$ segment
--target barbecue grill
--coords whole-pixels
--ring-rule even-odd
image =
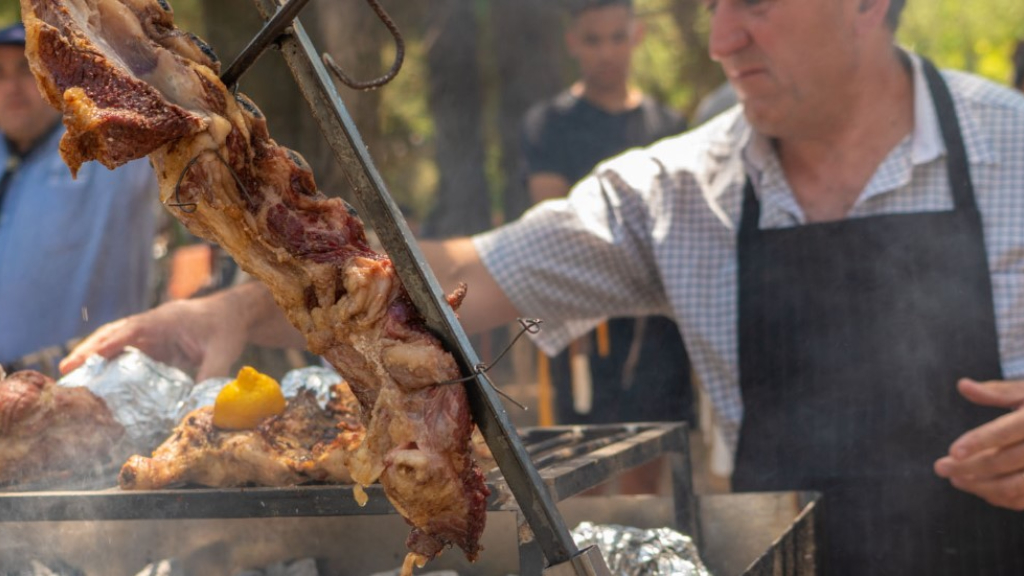
[[[149,562],[168,557],[183,558],[191,573],[215,576],[300,555],[320,558],[331,574],[362,576],[398,566],[405,551],[403,543],[407,529],[378,486],[366,488],[370,501],[362,508],[355,503],[351,486],[314,485],[283,488],[188,488],[152,491],[120,491],[112,475],[95,483],[91,489],[0,493],[0,557],[11,562],[50,558],[78,565],[90,575],[133,575]],[[565,519],[625,524],[641,527],[673,526],[694,537],[716,575],[801,576],[814,574],[814,525],[817,509],[816,493],[780,493],[695,497],[691,482],[687,427],[682,423],[648,423],[640,424],[538,428],[522,431],[523,445]],[[491,493],[483,553],[477,564],[468,565],[455,550],[431,562],[428,569],[454,568],[460,575],[541,574],[545,568],[545,557],[499,469],[486,472]],[[670,498],[575,496],[661,455],[671,463],[673,493]]]
[[[253,0],[268,23],[222,77],[230,87],[267,46],[275,43],[285,58],[324,135],[352,183],[364,219],[374,229],[427,328],[438,337],[457,360],[465,378],[444,384],[465,383],[473,416],[498,465],[490,473],[489,534],[495,533],[493,515],[511,519],[517,560],[484,551],[480,564],[460,570],[460,574],[605,575],[609,570],[595,547],[577,550],[562,515],[594,521],[616,521],[625,510],[650,512],[639,519],[677,527],[713,551],[722,534],[762,549],[749,574],[803,575],[813,573],[814,495],[769,495],[766,500],[747,500],[739,510],[728,501],[708,501],[707,509],[736,520],[729,530],[701,515],[691,484],[686,429],[682,424],[649,424],[531,429],[521,435],[511,424],[496,390],[486,375],[487,366],[480,362],[384,185],[327,72],[326,64],[338,75],[328,57],[320,58],[295,16],[309,0]],[[58,491],[28,491],[0,494],[0,559],[60,555],[97,575],[130,575],[150,561],[186,553],[194,564],[189,573],[213,576],[253,564],[285,543],[291,546],[280,552],[293,557],[300,549],[332,563],[329,573],[362,575],[401,564],[406,529],[378,486],[365,490],[371,501],[364,507],[356,506],[351,486],[305,486],[286,488],[192,489],[123,492],[116,488],[112,477],[98,488]],[[661,455],[669,457],[673,473],[672,502],[603,501],[570,504],[568,498]],[[772,535],[767,543],[742,531],[753,525]],[[187,212],[196,205],[176,201],[168,206]],[[781,525],[752,520],[782,515]],[[722,547],[734,557],[743,544]],[[452,552],[441,557],[444,562],[460,556]],[[225,558],[239,565],[216,565]],[[485,547],[500,548],[500,544],[484,543]],[[436,560],[429,568],[444,566]]]

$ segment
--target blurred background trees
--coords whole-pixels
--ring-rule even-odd
[[[564,0],[381,0],[403,33],[406,44],[405,63],[397,79],[380,89],[366,92],[337,87],[393,197],[406,213],[412,228],[424,236],[443,237],[477,232],[517,217],[528,205],[519,159],[519,123],[528,106],[563,89],[577,77],[563,45]],[[909,0],[898,41],[936,61],[940,66],[976,72],[1003,84],[1010,82],[1012,49],[1016,40],[1024,37],[1024,3],[1020,0]],[[648,34],[635,59],[635,82],[646,91],[690,117],[700,99],[724,81],[718,66],[707,58],[708,15],[700,0],[634,0]],[[240,86],[265,112],[274,139],[306,156],[323,191],[350,198],[346,178],[323,139],[281,58],[268,52],[242,80]],[[396,51],[392,39],[364,0],[313,0],[300,19],[318,47],[330,53],[349,75],[360,80],[379,77],[390,67]],[[251,0],[170,0],[179,26],[205,37],[225,62],[230,62],[262,25]],[[476,342],[481,358],[488,362],[508,338],[498,330]],[[19,18],[19,0],[0,0],[0,26]],[[516,347],[512,362],[516,374],[529,373],[530,348]]]
[[[561,40],[564,15],[560,0],[433,0],[429,2],[383,2],[399,26],[407,42],[406,62],[397,79],[380,90],[361,92],[338,87],[391,192],[426,236],[440,237],[475,232],[519,215],[526,206],[519,169],[517,124],[529,104],[558,92],[575,77]],[[1024,3],[1019,0],[910,0],[898,35],[901,43],[932,58],[941,66],[973,71],[1005,84],[1011,75],[1010,57],[1015,39],[1024,38]],[[699,0],[636,0],[638,11],[647,26],[647,38],[636,60],[635,80],[641,88],[690,115],[700,98],[723,81],[720,71],[706,56],[708,17]],[[347,196],[346,183],[279,58],[269,53],[243,80],[241,87],[266,113],[276,140],[301,152],[313,166],[322,190]],[[395,49],[389,35],[363,0],[315,0],[301,16],[308,33],[355,78],[379,77],[390,65]],[[251,0],[171,0],[178,24],[205,37],[225,61],[231,60],[260,26]],[[18,18],[18,0],[0,0],[0,24]]]

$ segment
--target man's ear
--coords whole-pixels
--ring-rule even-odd
[[[570,26],[565,32],[563,36],[566,48],[570,56],[576,57],[578,50],[578,45],[579,39]]]
[[[890,4],[890,0],[857,0],[858,4],[857,14],[859,30],[866,30],[874,28],[880,25],[884,26],[886,17]]]
[[[632,44],[634,48],[640,45],[646,33],[646,27],[643,21],[639,19],[634,19],[632,26],[633,26],[632,35]]]

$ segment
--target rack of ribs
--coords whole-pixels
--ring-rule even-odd
[[[115,447],[126,431],[113,417],[105,402],[84,387],[60,387],[50,378],[38,372],[25,370],[3,377],[0,370],[0,485],[34,482],[44,482],[65,479],[97,467],[100,472],[105,465],[111,464]]]
[[[21,0],[28,36],[26,52],[41,91],[52,105],[62,110],[67,132],[59,146],[71,172],[93,159],[112,169],[132,159],[148,155],[160,183],[161,201],[192,233],[222,245],[243,269],[265,283],[292,324],[304,334],[309,350],[326,358],[347,380],[359,401],[367,436],[346,458],[354,482],[364,486],[379,481],[392,504],[414,528],[406,544],[420,563],[455,543],[472,560],[478,555],[488,490],[470,452],[472,421],[463,385],[437,385],[461,376],[455,360],[426,329],[406,293],[389,258],[370,249],[361,222],[341,199],[329,198],[317,189],[311,170],[299,155],[278,145],[270,138],[264,117],[250,100],[227,89],[218,77],[219,65],[211,49],[194,35],[175,28],[171,9],[165,0]],[[464,287],[447,299],[456,308],[465,293]]]

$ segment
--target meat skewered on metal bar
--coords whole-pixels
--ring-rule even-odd
[[[62,155],[73,172],[85,161],[96,160],[111,168],[148,154],[161,185],[161,200],[191,232],[222,245],[245,270],[265,283],[293,325],[305,335],[310,350],[323,356],[345,376],[359,400],[367,430],[365,441],[349,456],[347,464],[355,481],[364,486],[379,480],[393,505],[414,527],[407,544],[414,554],[429,559],[451,544],[459,545],[471,560],[478,554],[488,490],[470,456],[469,441],[473,424],[462,385],[435,385],[460,376],[455,361],[423,326],[387,257],[373,252],[367,244],[360,219],[339,199],[330,199],[317,190],[312,173],[299,155],[276,144],[269,136],[264,117],[248,98],[228,91],[218,78],[218,63],[211,49],[193,35],[175,28],[170,7],[164,0],[21,0],[28,33],[27,53],[41,89],[52,105],[62,110],[68,131],[61,144]],[[465,293],[464,287],[448,299],[455,308]]]

